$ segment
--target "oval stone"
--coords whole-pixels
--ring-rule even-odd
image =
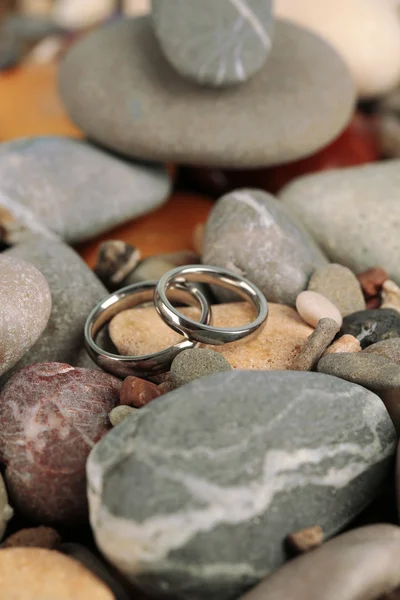
[[[247,278],[258,286],[269,301],[295,306],[297,295],[305,289],[311,274],[319,266],[327,265],[327,261],[310,236],[293,221],[289,212],[271,195],[264,191],[251,189],[241,189],[224,196],[217,202],[211,212],[206,225],[202,262],[208,264],[226,268]],[[227,297],[225,293],[218,293],[221,298]]]
[[[389,471],[396,448],[396,435],[390,418],[381,400],[373,393],[361,387],[331,376],[305,372],[279,372],[230,371],[194,381],[163,396],[125,420],[101,440],[91,452],[87,464],[88,488],[91,522],[98,545],[107,558],[130,579],[151,593],[167,593],[175,598],[232,600],[285,562],[284,540],[288,533],[319,523],[327,538],[340,530],[375,497]]]
[[[15,257],[7,256],[3,252],[0,256],[0,375],[12,368],[27,351],[32,347],[42,334],[48,322],[51,313],[52,303],[51,293],[47,281],[40,271],[32,265]]]

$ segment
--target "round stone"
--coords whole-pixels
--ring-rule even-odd
[[[316,269],[312,276],[308,285],[308,290],[315,291],[329,299],[339,310],[343,317],[349,314],[365,309],[366,305],[360,284],[353,272],[349,269],[338,264],[330,264],[326,266]]]
[[[220,0],[180,0],[152,0],[152,19],[154,31],[166,57],[181,75],[202,84],[207,84],[218,87],[238,83],[245,81],[262,68],[272,47],[272,37],[274,22],[272,14],[272,0],[249,0],[243,2]]]
[[[171,377],[175,387],[184,385],[195,379],[220,372],[231,370],[232,368],[228,361],[219,353],[209,349],[203,348],[196,348],[183,351],[174,359],[171,365]]]
[[[109,419],[112,425],[115,426],[119,425],[123,420],[132,414],[136,412],[136,408],[126,405],[120,405],[113,408],[109,414]]]
[[[119,20],[91,33],[73,46],[62,62],[60,73],[60,92],[67,110],[74,121],[90,138],[112,149],[135,157],[184,163],[239,167],[268,165],[297,159],[316,151],[337,136],[347,123],[353,110],[354,86],[345,64],[330,46],[309,31],[285,22],[277,22],[273,48],[265,67],[245,85],[223,90],[203,88],[182,78],[167,61],[157,43],[148,16],[137,19]]]
[[[324,296],[316,292],[306,290],[298,295],[296,301],[296,307],[298,312],[305,322],[314,327],[316,327],[320,319],[327,318],[335,320],[340,327],[342,324],[342,317],[337,307],[329,300]]]

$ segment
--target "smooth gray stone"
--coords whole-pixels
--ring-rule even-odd
[[[258,167],[293,160],[310,154],[325,145],[339,134],[352,114],[355,96],[354,85],[345,63],[328,44],[308,30],[286,22],[277,22],[273,48],[265,67],[245,84],[222,90],[202,87],[181,77],[165,58],[154,35],[149,17],[130,20],[118,20],[89,34],[72,46],[60,65],[60,88],[62,99],[71,118],[89,137],[105,146],[134,157],[190,164],[201,164],[234,167]]]
[[[400,159],[395,159],[359,166],[332,170],[300,177],[289,184],[280,192],[279,197],[287,207],[291,209],[304,224],[332,261],[347,266],[357,274],[377,264],[388,272],[390,278],[400,285],[400,238],[399,233],[400,211]]]
[[[390,361],[386,358],[372,354],[364,354],[363,352],[353,353],[343,352],[345,353],[335,353],[327,355],[320,360],[317,367],[319,372],[338,377],[363,386],[374,391],[397,389],[400,391],[400,366]]]
[[[60,362],[92,369],[96,368],[84,348],[84,340],[83,331],[86,318],[96,303],[108,295],[107,291],[89,268],[75,252],[72,248],[60,242],[34,236],[29,240],[4,252],[2,256],[21,258],[32,264],[40,270],[48,282],[52,297],[52,309],[50,319],[44,332],[36,343],[11,370],[6,373],[0,380],[0,388],[4,386],[10,376],[24,367],[33,363],[52,362]]]
[[[400,336],[400,314],[397,310],[390,308],[381,308],[379,309],[372,309],[360,311],[349,315],[343,319],[341,330],[341,335],[348,334],[352,335],[358,339],[363,349],[380,341],[397,338]]]
[[[239,600],[379,600],[384,600],[383,595],[400,586],[400,571],[398,567],[400,556],[400,528],[389,524],[378,524],[353,530],[339,536],[316,549],[290,562]]]
[[[362,353],[370,353],[382,356],[395,363],[400,365],[400,337],[384,340],[371,345],[364,349]]]
[[[41,223],[71,244],[89,239],[130,219],[140,216],[157,208],[167,199],[171,188],[169,175],[163,166],[134,163],[115,157],[89,143],[65,137],[50,136],[18,139],[0,145],[0,210],[3,204],[2,200],[7,199],[6,209],[15,202],[30,210]]]
[[[206,224],[202,262],[208,264],[226,268],[247,278],[259,287],[269,301],[286,304],[294,306],[298,294],[306,289],[311,274],[318,267],[327,265],[327,261],[308,233],[298,227],[288,211],[271,195],[261,190],[241,189],[225,195],[214,205]],[[218,293],[219,297],[226,299],[226,294]]]
[[[339,310],[343,317],[358,311],[366,309],[366,305],[359,281],[351,270],[338,264],[331,264],[317,269],[312,275],[308,285],[308,290],[314,291],[329,299]]]
[[[188,600],[232,600],[280,566],[286,559],[283,541],[289,533],[318,523],[328,538],[341,529],[375,498],[390,470],[397,443],[394,427],[381,400],[372,392],[334,377],[316,373],[285,371],[229,371],[194,381],[155,400],[126,419],[105,436],[92,450],[87,463],[88,489],[91,523],[99,547],[107,558],[130,579],[150,593]]]
[[[0,253],[0,375],[12,368],[25,353],[32,347],[42,334],[50,317],[52,302],[50,289],[44,276],[34,267],[25,261]]]
[[[155,34],[167,59],[181,75],[202,84],[206,84],[219,87],[244,82],[262,68],[272,48],[272,37],[274,26],[274,19],[272,13],[272,0],[187,0],[152,0],[152,20]]]

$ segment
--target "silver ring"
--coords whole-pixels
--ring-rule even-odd
[[[126,377],[130,375],[147,377],[168,371],[173,360],[183,350],[193,348],[197,343],[188,339],[154,354],[139,356],[118,355],[108,352],[96,344],[95,339],[100,330],[117,314],[122,311],[153,300],[154,292],[157,282],[150,281],[127,286],[111,294],[96,305],[89,315],[84,328],[85,344],[87,352],[94,362],[104,370],[120,377]],[[202,323],[209,323],[211,317],[210,308],[207,300],[198,288],[192,286],[177,284],[170,288],[172,300],[192,305],[197,304],[201,309],[201,315],[200,319]]]
[[[253,333],[266,321],[268,314],[268,303],[264,295],[259,288],[246,279],[228,270],[213,266],[203,265],[190,265],[173,269],[164,275],[160,280],[155,290],[154,297],[154,303],[158,313],[169,326],[177,332],[199,342],[207,344],[218,345],[237,341]],[[256,311],[256,319],[248,325],[232,328],[218,328],[195,321],[185,316],[172,306],[168,299],[166,294],[171,285],[181,284],[190,282],[198,282],[220,286],[233,291],[253,305]]]

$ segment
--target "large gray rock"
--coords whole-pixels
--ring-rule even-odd
[[[398,568],[400,557],[400,528],[389,524],[380,524],[364,527],[345,533],[326,543],[321,547],[290,562],[239,600],[378,600],[396,600],[397,596],[384,595],[400,585],[400,572]]]
[[[204,263],[226,268],[244,276],[260,287],[268,300],[294,306],[298,294],[306,289],[310,276],[317,267],[328,264],[326,260],[307,232],[297,226],[286,209],[271,195],[260,190],[242,189],[225,195],[216,203],[211,212],[206,225],[202,259]]]
[[[184,163],[239,167],[257,167],[293,160],[312,153],[336,137],[349,120],[354,104],[354,85],[343,61],[327,43],[307,30],[285,22],[277,22],[273,48],[265,67],[244,85],[222,90],[202,87],[181,77],[165,58],[155,38],[149,17],[131,20],[119,20],[93,32],[72,46],[60,66],[60,91],[67,110],[75,123],[93,139],[108,147],[131,156]]]
[[[50,316],[52,301],[49,287],[42,273],[29,263],[1,253],[0,258],[0,375],[12,367],[35,343],[44,331]]]
[[[301,177],[285,187],[279,195],[284,204],[293,211],[303,223],[332,260],[348,267],[357,274],[377,264],[388,272],[390,278],[400,285],[400,237],[398,231],[400,219],[400,160],[389,160],[367,165],[333,170]]]
[[[167,0],[152,0],[152,19],[155,33],[166,57],[180,74],[201,84],[220,86],[238,83],[245,81],[262,68],[272,48],[272,35],[274,23],[272,12],[272,0],[201,0]]]
[[[52,309],[50,318],[46,328],[40,338],[15,366],[0,379],[0,389],[12,374],[33,363],[52,362],[68,363],[73,366],[95,368],[84,347],[83,329],[87,316],[97,302],[109,294],[93,273],[75,252],[68,246],[60,242],[33,236],[29,240],[4,252],[1,256],[20,258],[32,264],[40,270],[48,282],[52,297]]]
[[[107,153],[83,141],[54,136],[48,137],[25,138],[0,144],[0,208],[11,208],[15,202],[31,211],[41,223],[70,243],[76,243],[93,237],[125,221],[139,216],[160,206],[168,197],[171,185],[166,169],[161,166],[130,163]]]
[[[285,562],[284,539],[288,533],[318,523],[328,537],[341,529],[375,497],[388,473],[396,447],[396,435],[389,416],[380,399],[372,392],[334,377],[314,373],[230,371],[197,380],[158,399],[126,419],[103,438],[91,452],[87,465],[90,518],[98,545],[107,558],[129,578],[150,592],[180,599],[231,600]]]

